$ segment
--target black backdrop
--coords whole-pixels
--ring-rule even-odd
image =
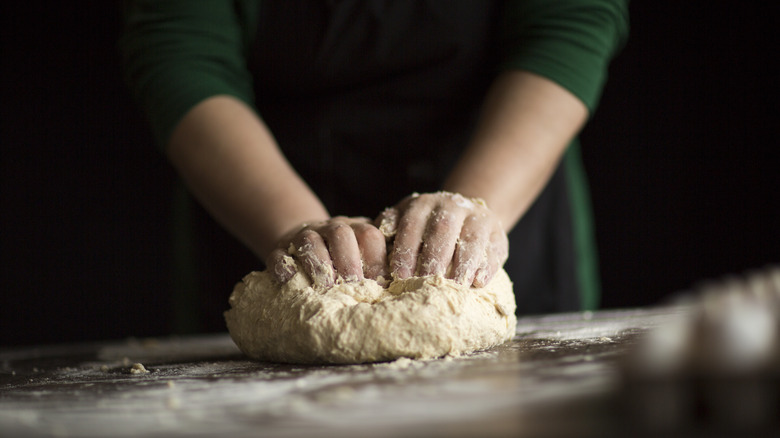
[[[0,346],[159,335],[171,333],[171,206],[176,175],[151,143],[149,132],[121,82],[115,44],[119,29],[118,2],[106,1],[65,2],[2,2],[2,90],[0,182],[0,241],[2,252],[0,286]],[[604,289],[603,308],[651,305],[700,281],[780,262],[780,202],[775,194],[780,183],[780,155],[776,139],[778,70],[775,66],[778,18],[776,2],[759,0],[744,2],[633,1],[631,41],[611,66],[611,76],[598,112],[583,133],[584,153],[594,200]],[[250,266],[238,263],[224,284],[225,294]]]

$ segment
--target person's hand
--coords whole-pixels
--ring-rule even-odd
[[[387,238],[395,237],[390,255],[390,270],[393,277],[403,279],[412,276],[442,275],[463,284],[484,287],[508,258],[508,238],[496,215],[480,199],[470,199],[454,193],[440,192],[427,194],[414,194],[406,198],[395,206],[387,209],[374,222]]]
[[[271,252],[266,260],[267,267],[271,270],[278,281],[286,284],[296,272],[295,259],[316,286],[331,287],[338,279],[349,282],[359,281],[365,278],[376,279],[387,274],[387,259],[386,242],[382,233],[366,218],[335,217],[326,221],[310,224],[302,224],[289,232],[279,240],[276,248]]]

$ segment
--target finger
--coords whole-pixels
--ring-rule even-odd
[[[488,258],[485,258],[477,270],[475,276],[474,280],[472,284],[474,287],[481,288],[486,286],[490,281],[495,274],[496,270],[492,267],[490,262]]]
[[[431,213],[432,207],[423,202],[411,203],[399,220],[398,225],[397,233],[395,238],[391,255],[390,266],[391,272],[398,278],[403,279],[411,277],[415,273],[417,264],[418,253],[421,245],[428,217]]]
[[[465,211],[461,209],[450,209],[440,205],[430,216],[427,222],[419,256],[417,273],[421,276],[434,275],[444,275],[451,264],[457,241],[460,235],[465,215]]]
[[[489,244],[489,231],[487,227],[483,226],[478,217],[472,215],[465,219],[453,259],[452,278],[459,283],[465,285],[472,285],[475,279],[476,273],[487,257],[487,248]]]
[[[491,234],[490,239],[490,244],[488,248],[487,256],[484,263],[477,271],[473,285],[476,287],[484,287],[491,281],[498,270],[506,260],[508,255],[508,240],[506,234],[501,231],[498,231]]]
[[[349,282],[358,281],[363,279],[362,263],[359,245],[352,229],[343,219],[337,218],[321,229],[320,231],[328,247],[331,259],[337,275]]]
[[[271,270],[274,277],[278,281],[283,284],[288,282],[294,275],[297,271],[293,258],[284,250],[280,248],[277,248],[270,253],[267,259],[266,264]]]
[[[385,237],[381,231],[376,227],[369,224],[360,223],[351,225],[360,250],[363,263],[363,274],[365,278],[377,279],[381,276],[386,277],[388,273],[386,244]]]
[[[310,278],[313,284],[320,286],[329,287],[333,285],[335,278],[334,268],[327,248],[325,242],[318,232],[311,229],[306,229],[297,234],[293,239],[294,253],[305,272]]]

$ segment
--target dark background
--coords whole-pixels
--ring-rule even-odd
[[[115,46],[120,26],[117,2],[39,2],[2,2],[2,90],[0,182],[0,242],[2,251],[0,286],[0,346],[161,335],[173,331],[170,287],[172,283],[171,214],[176,176],[152,143],[147,126],[122,85]],[[774,65],[778,20],[776,1],[723,2],[634,1],[631,6],[632,26],[630,43],[612,65],[601,106],[582,136],[594,201],[604,289],[603,307],[643,306],[656,303],[696,282],[780,262],[780,202],[776,193],[780,183],[780,154],[776,140],[778,71]],[[241,262],[224,279],[225,302],[234,282],[253,267]]]

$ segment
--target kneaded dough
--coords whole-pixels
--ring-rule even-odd
[[[404,357],[415,359],[435,358],[487,349],[511,339],[516,331],[515,302],[511,281],[505,271],[500,270],[485,288],[473,288],[460,285],[441,276],[419,277],[393,281],[386,287],[371,279],[354,282],[342,282],[325,289],[312,287],[308,277],[299,269],[290,281],[282,286],[268,271],[252,272],[237,284],[229,300],[231,308],[225,314],[228,329],[233,340],[246,355],[257,360],[292,363],[358,363],[388,361]]]

